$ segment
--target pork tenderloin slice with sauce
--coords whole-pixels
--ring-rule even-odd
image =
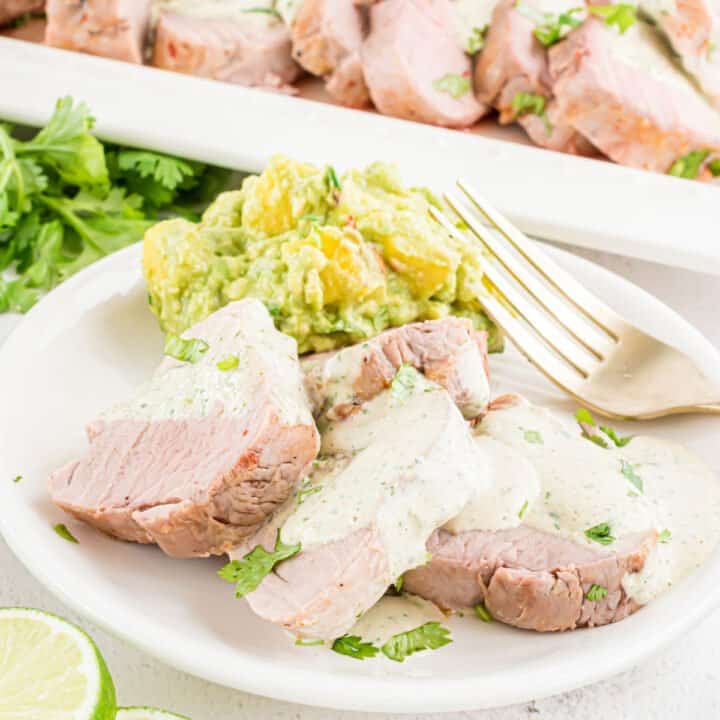
[[[454,535],[443,529],[436,531],[427,545],[433,559],[426,565],[407,572],[404,577],[404,588],[447,609],[461,609],[483,603],[494,619],[516,627],[544,632],[598,626],[622,620],[641,606],[625,592],[623,581],[627,573],[640,573],[656,544],[658,533],[654,530],[626,537],[612,549],[597,549],[528,527],[490,531],[469,531]],[[593,584],[606,589],[607,595],[597,600],[588,599],[587,594]]]
[[[294,58],[308,72],[325,78],[327,92],[342,104],[353,107],[363,107],[369,103],[369,96],[364,77],[360,53],[366,30],[366,14],[350,0],[303,0],[291,24],[291,32]]]
[[[716,112],[683,73],[677,69],[651,27],[638,21],[623,34],[596,18],[588,18],[580,27],[572,31],[564,41],[551,48],[549,55],[555,97],[564,119],[614,161],[628,166],[663,172],[667,172],[676,160],[695,150],[716,150],[720,148],[720,114]]]
[[[715,107],[720,109],[720,4],[713,5],[712,0],[677,0],[669,3],[665,0],[641,0],[640,7],[646,14],[650,16],[663,33],[676,53],[687,72],[695,78],[704,93]]]
[[[139,64],[143,62],[147,30],[149,25],[152,0],[66,0],[48,0],[46,6],[47,21],[45,39],[47,45],[125,61]]]
[[[3,0],[0,4],[0,26],[8,24],[14,20],[21,17],[27,13],[38,13],[43,11],[45,4],[45,0]]]
[[[209,347],[196,364],[165,358],[150,382],[129,402],[117,406],[88,426],[89,450],[84,458],[69,464],[52,474],[49,487],[53,501],[67,512],[117,538],[144,543],[156,543],[169,555],[185,557],[225,553],[255,531],[272,513],[292,496],[303,472],[319,451],[319,440],[302,384],[295,341],[276,331],[264,306],[257,300],[244,300],[228,305],[186,332],[184,337],[204,340]],[[237,357],[237,369],[219,370],[217,361]]]
[[[474,332],[471,321],[464,318],[448,317],[441,319],[415,323],[388,330],[375,337],[357,345],[334,352],[311,356],[302,361],[307,391],[316,415],[322,414],[330,420],[340,419],[350,414],[390,385],[398,369],[407,363],[447,390],[466,418],[471,419],[480,415],[486,410],[489,399],[489,388],[486,332]]]
[[[462,128],[472,126],[489,108],[477,100],[472,89],[472,60],[465,54],[457,36],[456,17],[450,0],[386,0],[370,7],[370,32],[363,45],[362,56],[365,78],[373,103],[382,114],[449,127]],[[437,87],[439,82],[455,80],[457,84],[467,78],[467,90]]]
[[[553,150],[582,155],[593,155],[598,153],[586,139],[564,121],[562,114],[552,100],[552,82],[548,65],[547,51],[533,34],[535,23],[518,9],[516,0],[502,0],[495,7],[485,41],[485,46],[475,66],[475,87],[480,100],[498,109],[500,122],[506,124],[517,120],[536,145]],[[512,103],[519,92],[540,96],[546,99],[545,115],[525,114],[519,115]],[[526,4],[538,12],[562,12],[578,5],[574,2],[529,0]]]
[[[302,544],[300,553],[280,564],[247,598],[252,609],[261,617],[306,637],[330,639],[343,635],[352,627],[358,616],[373,606],[401,573],[426,561],[425,545],[434,529],[445,523],[467,503],[475,487],[483,484],[482,458],[478,456],[467,424],[446,391],[416,374],[408,398],[398,399],[386,390],[365,405],[362,411],[332,425],[323,434],[323,454],[337,458],[330,473],[320,466],[321,479],[310,478],[319,490],[307,495],[272,527],[259,534],[266,549],[272,549],[277,526],[284,544]],[[230,557],[241,558],[249,551],[248,544]]]
[[[185,74],[214,79],[241,85],[291,91],[290,84],[300,75],[300,69],[292,58],[290,34],[286,26],[276,18],[266,13],[246,13],[224,17],[203,17],[200,7],[196,14],[162,11],[157,20],[152,64],[157,67]]]

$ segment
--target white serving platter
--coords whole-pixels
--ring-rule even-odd
[[[147,306],[146,289],[140,273],[140,246],[133,246],[91,266],[55,290],[28,313],[0,351],[0,377],[4,378],[0,431],[0,530],[13,551],[37,578],[68,605],[152,655],[182,670],[227,686],[286,700],[338,709],[417,713],[469,710],[531,700],[591,683],[640,663],[668,643],[677,642],[720,603],[720,548],[696,573],[622,623],[596,629],[558,634],[537,634],[477,620],[473,615],[449,620],[454,642],[441,650],[416,655],[401,665],[382,658],[361,662],[315,647],[295,647],[283,630],[259,620],[214,573],[224,562],[220,559],[171,560],[155,548],[114,541],[65,515],[51,503],[46,488],[49,472],[85,451],[84,425],[100,411],[126,397],[151,372],[161,354],[163,338]],[[554,258],[580,281],[641,326],[692,355],[707,374],[720,383],[720,357],[707,340],[661,302],[621,278],[567,253],[552,249]],[[490,359],[494,393],[515,390],[560,412],[571,413],[575,407],[518,354],[510,351]],[[720,471],[717,449],[720,419],[694,416],[620,426],[623,434],[642,432],[656,434],[682,442]],[[78,546],[61,540],[51,528],[64,521],[79,540]],[[22,482],[10,481],[20,473]]]
[[[605,161],[569,156],[528,146],[517,129],[499,129],[489,120],[473,132],[447,130],[310,100],[225,84],[51,48],[14,39],[0,37],[0,118],[33,124],[46,122],[59,95],[70,95],[89,103],[97,119],[97,133],[105,139],[161,150],[238,169],[258,172],[273,154],[281,153],[317,163],[330,162],[340,168],[361,167],[376,159],[398,163],[406,182],[428,186],[439,192],[451,190],[459,175],[470,180],[525,232],[541,238],[617,253],[720,275],[720,187],[621,167]]]

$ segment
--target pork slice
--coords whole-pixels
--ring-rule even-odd
[[[659,0],[642,0],[639,5],[653,20],[662,31],[679,57],[683,66],[697,81],[700,87],[715,107],[720,109],[720,4],[713,5],[712,0],[676,0],[670,3]]]
[[[301,553],[280,564],[247,598],[252,609],[261,617],[300,635],[331,640],[348,632],[360,615],[373,606],[401,573],[426,561],[425,545],[432,532],[464,507],[475,487],[483,484],[482,459],[477,455],[467,424],[446,391],[417,374],[408,398],[398,400],[387,390],[366,404],[362,411],[332,425],[323,435],[323,452],[336,463],[329,474],[320,466],[321,478],[312,484],[320,490],[306,496],[280,521],[282,542],[302,545]],[[270,550],[274,531],[264,532],[263,543]],[[247,546],[230,557],[242,557],[249,551]]]
[[[445,608],[452,609],[468,608],[483,603],[494,619],[516,627],[544,632],[598,626],[621,620],[639,608],[639,604],[627,595],[622,585],[626,574],[641,572],[657,541],[657,531],[626,536],[613,550],[597,550],[560,537],[524,526],[515,528],[491,531],[469,531],[454,535],[443,529],[436,531],[427,545],[432,556],[431,562],[404,574],[404,588]],[[586,595],[594,583],[606,589],[608,594],[598,600],[589,600]]]
[[[290,32],[281,21],[264,13],[244,13],[222,17],[205,17],[201,13],[195,14],[161,11],[157,20],[152,62],[154,66],[173,71],[242,85],[289,91],[289,85],[300,75],[300,69],[292,58]]]
[[[500,123],[506,124],[517,120],[536,145],[572,154],[589,155],[596,154],[596,149],[573,128],[567,124],[552,99],[552,80],[549,72],[547,51],[533,34],[535,22],[518,9],[516,0],[502,0],[495,7],[485,41],[485,46],[475,67],[475,86],[479,99],[498,110]],[[513,101],[520,92],[545,97],[546,110],[543,115],[528,113],[519,115]],[[526,5],[539,13],[546,12],[568,10],[577,3],[529,1]]]
[[[291,26],[293,57],[307,72],[326,78],[326,88],[329,94],[344,105],[355,107],[363,107],[369,103],[369,96],[364,77],[360,53],[365,32],[366,21],[363,11],[350,0],[304,0],[297,13]]]
[[[85,457],[61,468],[50,477],[49,489],[54,502],[72,515],[117,538],[144,543],[157,543],[167,554],[183,557],[225,553],[254,531],[294,493],[299,478],[318,452],[319,440],[302,384],[295,341],[276,331],[264,306],[257,300],[244,300],[228,305],[186,332],[184,337],[206,341],[208,348],[196,364],[167,358],[162,362],[151,381],[129,402],[118,405],[88,426],[89,449]],[[237,357],[237,367],[222,371],[216,363]]]
[[[48,45],[139,64],[143,62],[146,35],[149,24],[152,0],[82,0],[48,0],[46,6],[47,21],[45,41]]]
[[[5,25],[16,19],[21,17],[27,13],[31,13],[42,12],[45,5],[45,0],[3,0],[0,4],[0,26]]]
[[[611,159],[624,165],[666,173],[676,160],[695,150],[717,150],[720,146],[720,116],[700,94],[690,81],[676,68],[659,41],[653,29],[639,21],[623,34],[592,16],[549,51],[556,100],[565,120]]]
[[[471,321],[463,318],[449,317],[442,319],[410,324],[389,330],[363,343],[338,351],[304,358],[302,362],[307,390],[316,415],[323,414],[332,421],[348,415],[389,386],[398,369],[404,364],[410,365],[447,390],[466,418],[475,418],[486,410],[489,399],[489,387],[487,353],[487,333],[474,331]]]
[[[380,112],[392,116],[450,127],[469,127],[487,112],[488,108],[476,99],[472,86],[472,61],[464,52],[457,37],[456,18],[450,0],[385,0],[370,7],[370,32],[363,45],[362,56],[365,78],[373,102]]]

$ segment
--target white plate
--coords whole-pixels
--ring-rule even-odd
[[[139,269],[138,245],[101,261],[61,286],[35,307],[8,340],[0,353],[0,376],[4,385],[0,426],[0,527],[7,542],[32,573],[63,601],[111,631],[170,664],[217,683],[281,699],[336,708],[394,712],[434,712],[489,707],[537,698],[593,682],[634,665],[702,619],[720,599],[720,552],[688,580],[623,623],[590,631],[551,635],[519,631],[494,623],[488,625],[469,617],[451,620],[454,644],[398,664],[382,659],[361,662],[318,648],[296,648],[281,630],[252,616],[244,601],[234,600],[232,589],[214,575],[222,560],[172,560],[154,548],[116,542],[71,519],[53,506],[46,493],[46,479],[51,470],[85,451],[84,424],[111,403],[122,399],[151,372],[161,353],[162,336],[148,308]],[[717,378],[720,358],[707,341],[661,303],[625,281],[585,261],[554,250],[553,255],[582,282],[665,339],[680,344],[700,361],[708,374]],[[513,388],[562,409],[573,410],[527,363],[510,353],[492,358],[496,390]],[[707,460],[718,464],[719,420],[695,417],[656,422],[642,427],[686,442]],[[51,527],[64,521],[79,540],[79,546],[60,540]],[[20,484],[10,479],[22,473]]]
[[[247,171],[260,171],[273,154],[280,153],[317,162],[330,162],[341,168],[363,167],[374,159],[397,162],[409,184],[425,185],[440,191],[451,189],[459,175],[473,181],[494,204],[524,231],[536,236],[720,275],[720,245],[717,241],[717,205],[720,200],[720,188],[627,168],[607,162],[570,156],[498,139],[517,136],[517,132],[497,128],[491,119],[481,125],[480,134],[442,129],[320,103],[41,46],[0,37],[0,118],[38,124],[46,122],[59,95],[70,95],[88,102],[97,119],[97,132],[106,139],[170,152]]]

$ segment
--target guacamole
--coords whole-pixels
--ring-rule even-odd
[[[471,318],[476,328],[490,330],[490,349],[500,349],[501,337],[484,313],[480,299],[487,292],[478,260],[479,246],[461,243],[449,236],[428,214],[429,206],[438,202],[425,190],[403,188],[395,168],[379,162],[339,177],[331,167],[320,168],[276,156],[261,175],[246,177],[240,190],[222,193],[207,209],[198,224],[180,218],[161,222],[145,233],[143,267],[148,287],[150,304],[164,331],[178,334],[227,303],[248,296],[262,299],[279,329],[297,339],[300,352],[321,351],[361,341],[391,327],[414,321],[458,315]]]

